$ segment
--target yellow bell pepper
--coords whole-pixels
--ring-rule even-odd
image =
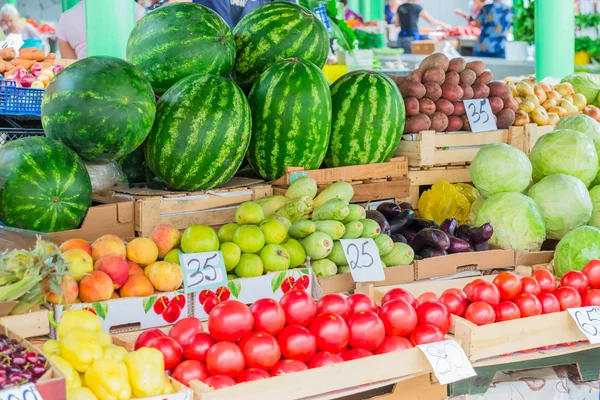
[[[66,334],[75,328],[88,330],[94,332],[100,332],[102,329],[101,321],[97,316],[90,312],[85,310],[70,310],[63,313],[59,325],[58,323],[57,331],[59,339],[65,338]]]
[[[69,391],[81,387],[81,382],[80,377],[78,373],[71,365],[71,364],[61,357],[56,355],[53,355],[49,357],[50,360],[56,367],[65,377],[66,385],[66,390]]]
[[[98,360],[85,372],[85,381],[88,388],[97,396],[99,400],[127,400],[131,398],[132,393],[129,381],[127,368],[124,363],[112,360]]]
[[[141,348],[136,351],[128,354],[125,361],[129,374],[129,379],[131,383],[134,396],[141,398],[156,396],[162,394],[165,385],[164,364],[164,359],[162,354],[159,350],[152,348]]]
[[[79,372],[86,372],[94,362],[101,359],[103,355],[103,348],[99,342],[96,332],[78,328],[73,328],[60,342],[60,348],[62,356],[68,362]]]
[[[79,374],[81,381],[81,385],[82,387],[86,387],[85,380],[85,373],[79,373]]]
[[[110,335],[104,332],[97,332],[96,334],[98,341],[99,342],[101,346],[106,347],[104,346],[109,346],[113,344],[112,339]]]
[[[54,340],[49,340],[44,343],[44,344],[42,348],[43,353],[48,357],[53,356],[51,355],[56,355],[60,356],[60,345],[58,341]]]
[[[74,389],[70,391],[67,391],[67,400],[98,400],[98,399],[93,393],[90,389],[81,387],[81,388]]]
[[[118,361],[124,361],[128,354],[127,350],[125,348],[111,344],[111,345],[103,347],[103,359]]]
[[[164,395],[172,394],[175,393],[175,390],[173,386],[169,380],[165,376],[164,382],[165,382],[163,390],[161,394]]]

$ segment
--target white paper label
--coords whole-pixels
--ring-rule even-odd
[[[466,379],[477,375],[463,350],[458,343],[450,340],[446,340],[417,346],[424,354],[432,366],[434,373],[440,383],[444,385]]]
[[[341,239],[340,241],[354,281],[357,282],[364,282],[381,281],[385,280],[385,275],[377,246],[373,239]]]
[[[29,383],[31,384],[27,384],[11,388],[0,391],[0,400],[43,400],[42,396],[38,391],[34,384]]]
[[[566,310],[572,317],[580,330],[587,338],[591,344],[596,344],[600,343],[600,307],[596,306],[585,306],[587,307],[571,308]]]
[[[184,281],[185,293],[195,293],[205,289],[215,288],[221,286],[227,286],[228,281],[226,269],[221,251],[213,252],[191,253],[180,253],[179,258],[184,274]]]
[[[24,41],[21,34],[16,34],[12,33],[8,35],[4,41],[0,42],[0,49],[11,48],[15,49],[16,56],[20,55],[19,54],[19,49],[23,46],[24,42]]]
[[[472,100],[463,100],[464,105],[471,129],[472,132],[480,132],[498,130],[491,107],[488,99],[474,99]]]

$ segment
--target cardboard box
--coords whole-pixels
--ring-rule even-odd
[[[318,282],[320,289],[319,297],[322,295],[334,293],[344,293],[353,292],[358,284],[354,281],[350,273],[340,274],[331,277],[319,279]],[[405,283],[409,283],[414,281],[414,268],[412,264],[404,266],[388,267],[384,269],[385,277],[385,281],[373,282],[371,283],[375,286],[384,286]]]
[[[411,43],[411,54],[418,54],[429,55],[435,52],[437,45],[438,41],[434,40],[413,40]]]
[[[451,275],[463,271],[481,271],[497,269],[510,268],[515,265],[515,250],[489,250],[482,252],[474,252],[450,254],[445,256],[437,257],[414,261],[415,273],[415,280],[420,280]]]

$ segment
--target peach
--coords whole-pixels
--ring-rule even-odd
[[[82,239],[69,239],[61,244],[60,249],[60,253],[64,253],[69,250],[75,248],[79,248],[85,251],[91,256],[92,252],[90,244],[86,241]]]
[[[152,232],[150,236],[151,240],[157,245],[158,249],[158,258],[164,258],[167,253],[174,248],[178,247],[181,241],[182,234],[178,229],[171,225],[166,224],[162,224],[155,228]]]
[[[70,273],[74,278],[78,282],[82,280],[85,275],[93,271],[93,260],[91,256],[84,250],[79,248],[73,248],[63,253],[63,257],[69,265],[69,269]]]
[[[127,281],[129,274],[129,266],[124,258],[111,254],[103,256],[95,262],[94,267],[95,270],[104,272],[111,278],[115,290],[119,288]]]
[[[119,238],[113,235],[105,235],[93,242],[91,246],[92,252],[92,257],[94,262],[101,258],[102,256],[111,254],[123,257],[121,258],[126,258],[126,250],[124,242]]]
[[[111,298],[114,292],[113,283],[109,275],[101,271],[93,271],[82,279],[80,283],[80,297],[82,302],[86,303],[107,300]]]
[[[120,295],[115,291],[111,297],[111,299],[116,299],[120,298]]]
[[[142,297],[151,295],[154,293],[154,289],[150,281],[144,275],[134,274],[135,275],[130,275],[126,283],[120,288],[119,293],[121,297]]]
[[[149,270],[148,277],[153,286],[160,291],[168,292],[173,291],[179,288],[183,281],[183,273],[179,265],[177,264],[166,262],[156,262],[148,266]]]
[[[136,238],[127,244],[126,252],[127,250],[127,258],[131,261],[135,262],[139,265],[147,265],[151,264],[157,260],[158,256],[158,247],[151,239],[147,238]]]
[[[78,297],[79,293],[79,288],[76,280],[70,275],[63,275],[60,287],[62,295],[58,295],[57,293],[50,292],[46,299],[47,302],[55,304],[71,304],[75,302]]]
[[[127,261],[128,266],[129,270],[128,274],[130,275],[139,274],[144,275],[144,270],[137,264],[132,261]]]

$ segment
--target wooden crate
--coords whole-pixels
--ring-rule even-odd
[[[468,183],[472,181],[468,164],[463,166],[447,166],[433,167],[417,168],[413,167],[409,168],[408,177],[410,180],[410,184],[409,193],[407,197],[401,199],[401,201],[410,203],[416,210],[422,187],[432,185],[442,180],[448,181],[450,183]]]
[[[274,195],[284,195],[289,186],[300,176],[311,176],[317,183],[320,191],[336,181],[345,181],[351,183],[354,188],[354,195],[352,202],[363,202],[388,199],[399,199],[408,196],[409,189],[408,168],[407,159],[403,157],[397,157],[386,163],[373,164],[311,170],[305,170],[301,167],[287,167],[286,175],[272,182]]]
[[[525,139],[524,141],[525,145],[523,149],[527,154],[531,154],[530,153],[538,139],[542,136],[548,133],[553,131],[556,127],[553,125],[543,126],[539,126],[536,124],[527,124],[525,127]]]
[[[27,338],[45,336],[50,333],[49,317],[48,315],[49,311],[45,309],[40,309],[38,310],[19,315],[7,316],[0,317],[0,323],[23,338]]]
[[[417,134],[417,140],[402,140],[394,156],[403,156],[408,158],[409,167],[441,166],[445,166],[459,163],[463,165],[470,163],[475,157],[480,148],[490,143],[506,143],[522,150],[524,146],[525,129],[521,127],[512,127],[508,129],[477,133],[457,132],[451,132],[438,134],[434,131],[423,131]]]

